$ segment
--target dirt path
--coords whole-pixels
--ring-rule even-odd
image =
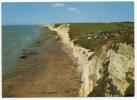
[[[78,94],[80,87],[80,73],[77,72],[77,68],[75,64],[72,62],[71,58],[66,55],[60,47],[61,45],[61,43],[54,38],[52,37],[55,37],[55,34],[51,32],[47,32],[50,34],[44,34],[37,45],[33,47],[33,51],[34,50],[38,52],[38,54],[34,54],[30,55],[26,58],[21,60],[20,64],[19,65],[18,70],[13,73],[3,76],[3,85],[2,83],[3,91],[3,97],[56,97],[56,96],[60,97],[65,96],[69,96],[73,97],[74,96],[78,96]]]

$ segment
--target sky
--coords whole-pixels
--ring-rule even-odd
[[[19,3],[15,2],[13,3],[2,3],[2,25],[33,25],[40,24],[59,23],[78,22],[113,22],[130,21],[134,21],[134,3],[132,2],[63,2],[65,3],[61,2],[29,2]]]

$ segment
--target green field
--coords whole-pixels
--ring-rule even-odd
[[[70,27],[70,37],[73,41],[74,39],[74,43],[79,45],[88,49],[94,50],[96,53],[96,55],[99,55],[101,50],[102,46],[106,45],[107,49],[112,49],[116,51],[117,51],[119,47],[117,44],[122,43],[126,43],[131,45],[134,46],[134,23],[130,22],[120,22],[118,23],[79,23],[71,24]],[[115,96],[116,95],[121,95],[120,91],[118,90],[116,86],[112,84],[112,80],[109,76],[108,66],[109,62],[105,62],[107,63],[103,63],[103,68],[104,70],[100,72],[103,73],[102,77],[96,82],[97,86],[94,87],[92,92],[89,93],[88,96],[95,97],[104,97],[106,92],[106,87],[108,83],[110,87],[108,88],[110,91],[111,95]],[[129,75],[125,75],[127,76],[127,80],[130,84],[128,88],[127,88],[125,92],[125,96],[130,96],[134,95],[134,80],[129,79],[128,76]],[[133,73],[128,72],[127,74],[131,74]],[[95,78],[93,77],[92,77],[93,79]]]
[[[114,23],[70,23],[70,27],[69,34],[70,39],[73,40],[75,45],[78,45],[91,50],[91,51],[95,51],[95,55],[99,56],[103,49],[100,49],[105,45],[107,50],[109,49],[113,49],[116,53],[119,48],[119,43],[125,43],[130,44],[133,48],[134,46],[134,23],[132,22],[116,22]],[[109,66],[110,60],[102,63],[103,69],[98,72],[103,76],[98,80],[96,84],[98,84],[92,89],[94,90],[87,95],[90,97],[104,97],[106,94],[107,93],[106,88],[108,89],[110,94],[113,96],[122,96],[122,94],[121,93],[113,83],[113,80],[109,77],[109,73],[108,66]],[[126,90],[124,96],[133,96],[134,94],[134,80],[130,79],[129,76],[133,76],[133,72],[132,71],[126,73],[126,79],[129,83],[130,84],[128,88]],[[62,24],[58,24],[54,26],[57,27],[61,25]],[[93,81],[97,77],[92,76]],[[89,60],[93,57],[91,56],[87,58]],[[109,84],[109,87],[107,87],[107,84]]]
[[[115,22],[113,23],[71,23],[70,28],[70,37],[73,41],[74,39],[74,43],[84,47],[88,49],[98,50],[99,49],[104,45],[107,43],[111,42],[112,43],[122,42],[126,42],[126,43],[134,45],[134,23],[132,22]]]

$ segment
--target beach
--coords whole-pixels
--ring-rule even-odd
[[[30,97],[35,98],[40,97],[44,98],[53,97],[134,97],[135,95],[135,34],[134,6],[134,2],[125,2],[120,2],[28,2],[24,2],[20,3],[16,2],[2,2],[2,21],[1,25],[2,31],[2,74],[2,98],[15,98]]]
[[[14,72],[3,75],[2,82],[3,80],[2,89],[3,97],[66,97],[64,96],[69,97],[69,96],[73,97],[78,96],[78,95],[81,85],[80,77],[81,77],[80,73],[77,70],[77,64],[72,61],[71,57],[66,54],[62,49],[62,45],[61,41],[57,39],[57,34],[54,32],[47,29],[49,28],[43,27],[47,30],[48,30],[47,34],[42,34],[38,39],[34,41],[33,46],[30,47],[32,48],[23,49],[22,51],[23,55],[21,56],[20,57],[21,61],[17,64],[16,70]]]
[[[134,49],[132,46],[133,41],[132,37],[133,32],[132,23],[121,23],[121,25],[127,25],[131,26],[130,35],[129,33],[129,29],[124,29],[119,31],[114,28],[116,30],[113,38],[119,37],[119,43],[115,41],[111,42],[111,41],[105,43],[100,46],[98,41],[106,41],[113,32],[109,31],[101,31],[101,33],[91,33],[99,39],[94,41],[95,44],[91,45],[94,49],[85,48],[92,43],[91,41],[94,36],[90,36],[91,40],[87,39],[87,44],[80,46],[80,43],[84,43],[79,41],[79,44],[75,44],[75,40],[70,36],[74,36],[75,33],[71,32],[75,30],[73,24],[50,25],[43,25],[41,28],[42,32],[38,38],[33,40],[33,43],[27,48],[22,49],[22,55],[19,56],[19,60],[20,59],[15,68],[12,72],[7,74],[3,74],[3,82],[2,86],[3,90],[3,97],[75,97],[82,96],[80,97],[93,96],[101,97],[104,96],[134,96],[134,73],[133,75],[134,69]],[[105,36],[106,37],[106,34],[109,34],[107,38],[102,40],[101,38]],[[77,24],[76,27],[81,27],[82,24]],[[83,37],[83,33],[81,36],[85,39],[86,33]],[[124,39],[130,37],[129,41]],[[93,29],[92,22],[90,27]],[[123,44],[122,41],[128,42]],[[83,26],[83,30],[87,27]],[[118,24],[112,24],[115,26]],[[107,24],[103,24],[104,26]],[[116,77],[114,76],[119,75]]]

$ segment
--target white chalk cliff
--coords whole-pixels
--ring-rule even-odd
[[[118,91],[120,92],[121,96],[125,95],[125,92],[130,83],[127,81],[127,77],[133,80],[134,80],[134,74],[129,76],[128,77],[126,73],[129,72],[134,73],[134,48],[130,45],[125,44],[127,43],[119,43],[118,46],[119,47],[117,51],[110,49],[107,48],[107,45],[104,45],[98,54],[97,54],[94,52],[84,48],[77,45],[74,45],[73,40],[70,40],[69,34],[71,34],[67,31],[69,31],[69,24],[63,24],[58,27],[54,28],[54,26],[48,25],[47,25],[50,30],[56,31],[59,37],[60,37],[65,48],[72,50],[73,55],[76,59],[77,57],[77,62],[79,66],[78,69],[82,74],[81,79],[82,83],[81,88],[79,92],[79,96],[88,96],[88,94],[92,92],[95,86],[96,87],[98,85],[97,83],[99,79],[101,79],[104,75],[103,71],[106,69],[107,69],[107,74],[108,72],[107,78],[109,78],[113,81],[111,83],[115,86],[116,86]],[[105,96],[112,96],[109,90],[105,93]],[[107,84],[107,87],[109,87],[109,84]],[[118,94],[114,95],[113,96],[118,96],[116,95]],[[107,64],[105,63],[110,62]],[[91,57],[91,59],[88,58]]]

